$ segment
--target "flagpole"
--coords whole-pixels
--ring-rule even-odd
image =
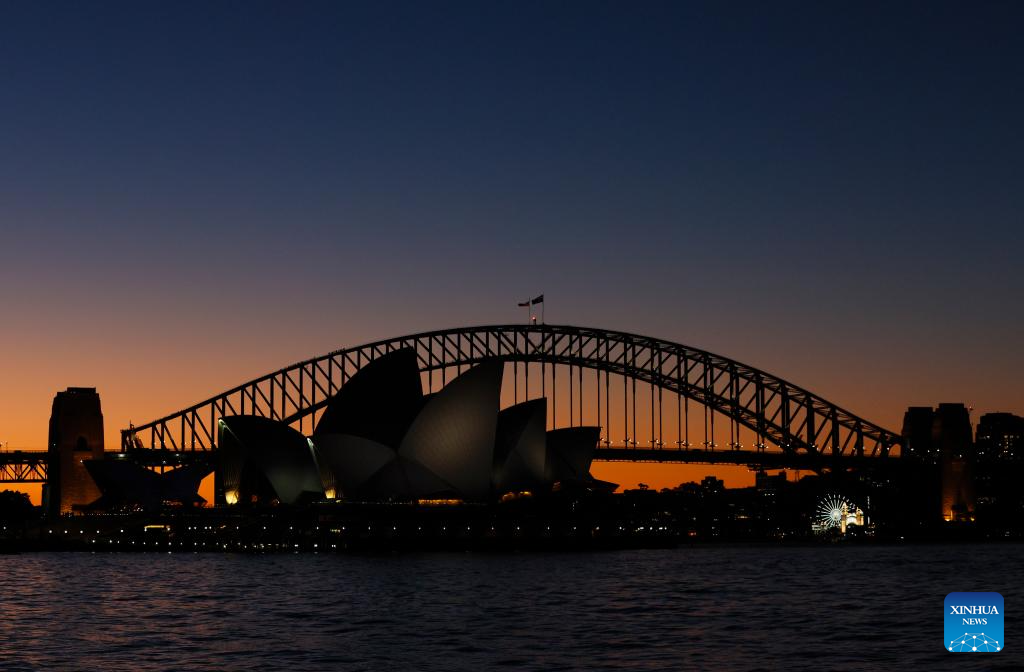
[[[542,307],[541,310],[541,320],[540,324],[544,324],[544,316],[545,312],[544,299],[544,295],[541,294],[529,300],[524,304],[519,305],[527,305],[529,312],[529,324],[536,324],[536,315],[531,311],[533,310],[532,306],[540,303]]]

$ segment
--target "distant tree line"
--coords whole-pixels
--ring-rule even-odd
[[[9,490],[5,490],[0,493],[0,521],[12,523],[22,522],[34,519],[37,515],[37,509],[32,504],[27,493]]]

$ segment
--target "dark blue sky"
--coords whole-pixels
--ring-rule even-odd
[[[0,14],[0,284],[3,365],[17,383],[0,397],[0,425],[45,415],[54,389],[73,384],[99,384],[116,430],[124,416],[144,420],[300,358],[374,338],[437,327],[519,320],[516,301],[544,291],[550,321],[625,328],[721,352],[782,375],[892,426],[906,405],[965,400],[983,409],[1024,412],[1020,254],[1024,237],[1024,7],[1018,3],[444,3],[9,3]],[[13,433],[31,444],[33,428]]]

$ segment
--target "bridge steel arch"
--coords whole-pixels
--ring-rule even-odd
[[[446,376],[448,371],[492,359],[516,363],[537,363],[591,369],[610,375],[622,376],[697,402],[757,434],[759,451],[770,442],[789,455],[824,459],[848,457],[886,457],[901,441],[900,436],[849,412],[803,388],[751,366],[710,352],[659,339],[606,329],[541,324],[468,327],[434,331],[388,339],[336,351],[292,365],[243,384],[173,414],[122,431],[122,449],[153,448],[177,451],[204,451],[216,448],[217,420],[227,415],[252,414],[300,426],[322,408],[347,380],[367,362],[399,348],[414,348],[422,374]]]

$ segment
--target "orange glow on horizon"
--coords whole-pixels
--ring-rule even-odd
[[[597,479],[618,483],[619,491],[637,488],[641,482],[654,490],[673,488],[685,482],[699,482],[706,476],[711,475],[723,480],[727,488],[748,487],[754,485],[754,472],[742,466],[726,465],[706,465],[702,464],[594,462],[590,473]],[[34,505],[41,504],[41,484],[5,484],[5,489],[28,493]],[[214,501],[214,476],[211,474],[203,479],[198,492],[207,502],[207,506],[212,506]]]
[[[704,477],[711,475],[721,479],[727,488],[748,487],[754,485],[754,472],[743,466],[666,463],[593,462],[591,473],[597,479],[618,483],[620,491],[638,488],[642,482],[653,490],[673,488],[683,483],[692,482],[700,482]]]
[[[245,341],[232,348],[216,347],[198,337],[190,343],[187,336],[171,342],[164,334],[148,334],[146,338],[116,347],[116,339],[77,353],[51,355],[36,351],[47,343],[18,342],[19,357],[9,373],[22,383],[0,389],[0,408],[3,412],[0,437],[10,450],[44,450],[51,404],[54,393],[71,385],[96,386],[102,399],[107,451],[119,449],[121,428],[159,417],[311,354],[327,352],[342,344],[359,344],[381,337],[380,332],[340,335],[326,343],[299,336],[285,345]],[[779,372],[864,417],[897,431],[907,405],[925,405],[972,396],[973,422],[984,412],[1003,410],[1020,413],[1024,405],[1023,388],[980,388],[964,378],[918,381],[909,389],[906,375],[889,385],[879,387],[870,373],[852,366],[841,371],[814,369],[811,362],[793,361],[792,366],[764,366],[767,370]],[[755,474],[742,466],[689,464],[595,463],[592,474],[628,489],[644,483],[657,490],[713,475],[724,480],[727,487],[751,486]],[[569,376],[558,375],[557,425],[605,425],[606,401],[600,415],[588,395],[581,419],[577,408],[571,421],[566,400]],[[623,421],[623,388],[613,385],[610,422],[612,443],[621,445],[634,428]],[[507,368],[501,406],[524,400],[525,381],[520,368],[517,394],[512,393],[514,377]],[[666,448],[675,448],[676,411],[673,404],[666,404],[664,419]],[[630,439],[642,447],[651,446],[651,425],[642,414]],[[691,438],[694,447],[703,440],[703,419],[697,406],[691,409]],[[34,504],[41,504],[41,484],[1,484],[0,488],[27,492]],[[651,402],[650,392],[640,385],[636,405],[639,413],[648,414]],[[203,480],[199,494],[213,503],[213,477]],[[728,442],[727,425],[717,425],[716,443],[724,450]],[[542,391],[538,375],[530,376],[530,396],[536,398]],[[585,389],[593,390],[593,371],[584,374]],[[745,447],[753,444],[749,432],[738,437]],[[411,329],[379,327],[393,333],[407,333]],[[39,372],[20,362],[42,362]],[[958,395],[957,385],[968,391]],[[552,393],[550,381],[545,393]]]

